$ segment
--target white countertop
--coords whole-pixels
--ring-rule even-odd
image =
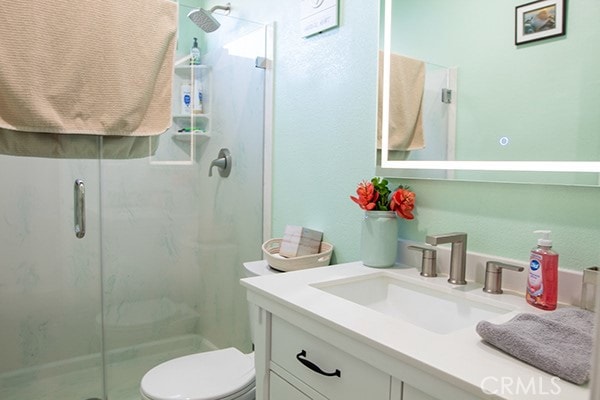
[[[242,284],[251,293],[282,305],[294,311],[312,319],[400,361],[477,396],[515,400],[555,399],[588,400],[590,395],[588,385],[580,386],[565,382],[483,343],[473,326],[446,334],[438,334],[359,305],[311,286],[322,282],[379,273],[383,270],[366,267],[359,262],[338,265],[243,279]],[[398,266],[384,270],[399,275],[404,279],[428,285],[437,285],[441,290],[458,291],[491,304],[500,302],[515,311],[493,318],[489,322],[498,323],[506,322],[520,312],[545,313],[527,304],[522,294],[506,292],[500,296],[484,293],[480,284],[470,282],[466,285],[458,286],[448,284],[446,275],[433,278],[421,277],[415,268]],[[266,261],[251,262],[256,267],[266,267]],[[481,389],[482,385],[490,392],[495,395],[487,396]]]

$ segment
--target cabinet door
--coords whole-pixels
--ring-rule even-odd
[[[310,400],[312,399],[273,372],[270,372],[270,385],[269,398],[272,400]]]
[[[425,393],[405,383],[403,386],[403,393],[402,400],[439,400],[433,397],[432,397]]]

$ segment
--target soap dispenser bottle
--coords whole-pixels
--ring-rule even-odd
[[[201,79],[200,58],[200,50],[198,46],[197,38],[193,37],[194,42],[190,52],[190,63],[192,66],[193,90],[193,99],[192,103],[191,108],[194,114],[203,114],[203,99]]]
[[[530,257],[529,270],[526,294],[526,299],[529,304],[544,310],[552,310],[556,309],[557,303],[558,281],[558,254],[552,250],[552,241],[549,237],[551,232],[546,230],[538,230],[533,232],[541,235],[537,242],[537,247],[531,250]]]
[[[200,65],[200,50],[198,46],[197,38],[194,37],[193,40],[194,40],[193,45],[190,51],[190,64],[193,65]]]

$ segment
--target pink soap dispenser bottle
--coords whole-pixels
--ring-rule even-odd
[[[552,250],[552,240],[549,239],[551,232],[546,230],[538,230],[533,232],[541,235],[537,242],[537,247],[531,250],[530,257],[529,270],[526,294],[526,299],[529,304],[544,310],[555,310],[557,305],[558,281],[558,254]]]

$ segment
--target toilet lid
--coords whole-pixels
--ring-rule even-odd
[[[234,348],[225,349],[195,354],[174,359],[158,365],[145,374],[141,382],[141,389],[144,395],[155,400],[211,400],[220,399],[242,390],[253,382],[255,375],[253,354],[247,355]]]

